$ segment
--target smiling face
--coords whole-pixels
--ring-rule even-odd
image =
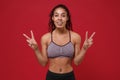
[[[52,17],[52,19],[56,28],[65,28],[66,27],[66,23],[68,19],[67,12],[66,13],[65,9],[61,8],[57,8],[57,10],[56,8]]]
[[[49,24],[48,22],[49,27],[49,31],[52,31],[56,29],[57,28],[62,28],[70,30],[72,30],[72,26],[71,17],[69,10],[65,5],[61,4],[57,5],[51,10],[49,17],[50,17],[49,20]]]

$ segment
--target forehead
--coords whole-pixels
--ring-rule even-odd
[[[58,8],[56,8],[54,12],[54,14],[64,14],[62,13],[67,14],[66,10],[60,7]]]

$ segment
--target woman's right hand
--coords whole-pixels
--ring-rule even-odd
[[[38,45],[34,37],[34,35],[31,29],[30,33],[31,31],[31,38],[27,36],[27,35],[23,33],[23,35],[26,39],[26,41],[27,41],[29,46],[34,50],[38,49]]]

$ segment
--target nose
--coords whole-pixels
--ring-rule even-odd
[[[61,20],[62,18],[62,16],[60,16],[57,18]]]

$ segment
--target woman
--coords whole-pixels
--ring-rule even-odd
[[[75,78],[72,66],[71,65],[72,59],[76,65],[80,64],[88,48],[93,44],[93,40],[92,37],[94,36],[95,32],[88,38],[88,32],[86,32],[86,38],[81,49],[80,48],[81,39],[80,35],[73,31],[72,30],[72,25],[70,15],[68,8],[64,5],[60,4],[60,5],[55,6],[52,10],[50,14],[50,19],[49,24],[50,32],[47,33],[42,36],[41,41],[42,51],[39,50],[38,45],[35,39],[32,30],[31,33],[31,38],[29,37],[25,34],[22,34],[25,36],[30,47],[34,50],[38,60],[41,65],[45,66],[48,62],[49,60],[49,69],[46,76],[46,80],[75,80]]]

